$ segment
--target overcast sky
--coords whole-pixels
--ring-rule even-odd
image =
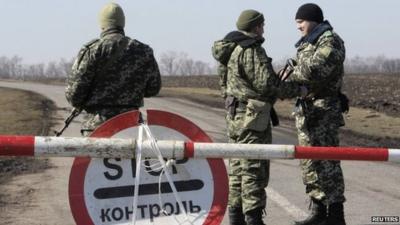
[[[295,25],[294,16],[298,7],[303,3],[314,2],[320,5],[324,12],[325,18],[329,20],[337,33],[345,40],[347,51],[347,57],[384,55],[391,57],[400,58],[400,31],[399,27],[400,19],[400,0],[328,0],[314,1],[292,0],[144,0],[120,0],[115,2],[121,5],[125,11],[126,21],[126,34],[151,46],[157,55],[170,50],[188,53],[191,58],[213,63],[210,49],[214,41],[221,38],[228,32],[235,29],[235,23],[241,11],[247,9],[255,9],[263,13],[266,19],[265,47],[269,56],[277,60],[289,57],[295,54],[294,44],[300,37]],[[20,55],[23,59],[23,63],[32,63],[47,62],[64,58],[69,59],[75,56],[82,45],[90,40],[99,36],[98,13],[105,3],[110,2],[103,0],[0,0],[1,9],[0,22],[1,27],[0,56],[7,56]]]

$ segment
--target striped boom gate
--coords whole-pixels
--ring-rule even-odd
[[[156,142],[161,151],[164,158],[236,158],[259,159],[311,159],[344,160],[383,161],[396,162],[400,162],[400,149],[378,148],[350,147],[314,147],[287,145],[265,144],[244,144],[191,142],[168,140],[160,140]],[[57,157],[80,157],[103,158],[134,158],[137,145],[137,139],[107,138],[60,137],[20,136],[0,136],[0,156],[34,156]],[[142,144],[143,157],[152,158],[157,158],[157,155],[152,152],[152,143],[146,139]]]

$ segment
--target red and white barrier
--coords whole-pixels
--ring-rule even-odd
[[[400,149],[376,148],[350,147],[314,147],[287,145],[259,144],[209,143],[159,140],[157,143],[162,153],[164,158],[236,158],[259,159],[315,159],[338,160],[390,161],[391,162],[400,162]],[[81,157],[104,158],[134,158],[136,146],[136,139],[108,138],[92,138],[70,137],[45,137],[23,136],[0,136],[0,156],[36,156],[59,157]],[[157,156],[152,149],[150,141],[144,141],[142,145],[143,157],[156,158]]]
[[[113,158],[117,157],[126,158],[133,158],[135,145],[135,140],[131,139],[119,139],[97,138],[64,137],[46,137],[24,136],[0,136],[0,156],[37,156],[60,157],[81,157],[79,156],[98,158]]]

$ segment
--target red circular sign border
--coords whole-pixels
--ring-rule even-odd
[[[77,225],[94,225],[87,210],[84,198],[84,185],[85,175],[90,162],[90,158],[86,158],[81,157],[75,159],[72,166],[69,181],[69,199],[71,211]],[[214,193],[212,206],[208,215],[203,224],[204,225],[219,225],[222,221],[227,206],[228,196],[228,183],[226,170],[222,159],[207,159],[213,176],[214,184]],[[158,125],[173,129],[185,135],[193,142],[212,142],[211,138],[197,126],[190,121],[176,114],[158,110],[147,110],[147,121],[148,125]],[[107,121],[95,130],[90,136],[93,137],[109,137],[122,130],[138,125],[139,111],[131,111],[119,115]]]

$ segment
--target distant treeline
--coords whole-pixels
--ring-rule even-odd
[[[367,73],[372,74],[372,73],[383,74],[394,74],[400,72],[400,58],[387,58],[381,54],[381,56],[371,57],[365,57],[367,58],[357,56],[346,60],[345,63],[345,69],[346,73],[357,74],[363,74]]]
[[[41,80],[50,78],[54,79],[54,78],[58,79],[59,78],[64,79],[66,75],[70,73],[73,61],[73,60],[60,59],[59,61],[52,61],[47,63],[29,64],[24,64],[22,57],[16,56],[10,57],[2,56],[0,59],[0,78],[5,79],[31,80]]]
[[[63,80],[71,72],[71,68],[73,63],[73,59],[67,60],[62,58],[58,61],[52,61],[47,63],[29,64],[23,63],[23,58],[16,55],[10,58],[5,56],[0,57],[0,79],[36,80],[44,80],[48,79]],[[213,75],[216,75],[216,62],[212,65],[203,61],[190,58],[188,54],[181,52],[169,51],[161,54],[157,61],[162,75],[171,76]],[[351,74],[400,74],[400,59],[394,58],[388,58],[384,56],[378,56],[376,57],[356,57],[350,58],[345,61],[345,72]],[[273,66],[276,70],[280,68],[284,62],[283,60],[277,63]]]

